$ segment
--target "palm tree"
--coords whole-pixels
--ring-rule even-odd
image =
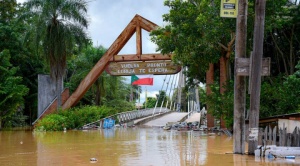
[[[26,4],[30,11],[30,15],[37,17],[36,26],[35,24],[36,32],[36,41],[37,47],[43,47],[43,53],[46,59],[50,66],[50,76],[56,83],[57,105],[57,109],[61,108],[62,103],[61,98],[61,94],[63,90],[63,78],[65,74],[67,57],[68,57],[74,53],[75,49],[80,49],[87,41],[87,34],[84,32],[88,25],[87,12],[87,2],[84,0],[29,0]]]

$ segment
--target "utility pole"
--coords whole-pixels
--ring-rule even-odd
[[[254,150],[255,150],[257,146],[257,142],[259,122],[260,97],[261,85],[262,62],[263,52],[264,29],[265,15],[266,0],[256,0],[255,7],[255,22],[254,31],[253,50],[251,63],[250,80],[250,101],[249,124],[249,128],[251,132],[250,133],[248,145],[248,153],[250,154],[254,154]]]
[[[245,94],[246,96],[245,76],[240,76],[235,73],[234,97],[234,124],[233,128],[234,132],[233,134],[234,142],[233,152],[236,154],[244,154],[245,152],[245,111],[246,99]],[[247,16],[248,4],[248,0],[239,0],[238,3],[238,12],[236,24],[236,44],[235,49],[236,47],[235,61],[236,63],[238,58],[245,58],[246,56],[246,43],[247,35],[246,37],[247,31]]]

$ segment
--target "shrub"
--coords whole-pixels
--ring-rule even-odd
[[[62,131],[64,129],[66,121],[66,117],[63,116],[58,114],[51,114],[40,120],[36,126],[35,130],[38,131]]]
[[[72,129],[79,128],[88,123],[90,123],[106,117],[114,114],[117,112],[116,109],[104,106],[100,107],[94,106],[86,106],[84,107],[74,108],[70,109],[67,111],[61,111],[60,110],[58,114],[52,114],[47,116],[41,120],[38,121],[36,126],[35,131],[61,131],[65,128],[68,129]]]

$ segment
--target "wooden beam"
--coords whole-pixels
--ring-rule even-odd
[[[251,130],[255,130],[254,129],[258,130],[259,124],[259,118],[260,98],[261,84],[262,62],[263,50],[264,32],[265,12],[266,0],[256,0],[255,7],[255,23],[254,30],[253,51],[252,57],[251,72],[251,78],[250,82],[251,88],[250,102],[249,123],[249,129]],[[252,139],[254,140],[249,140],[248,145],[248,154],[254,155],[254,151],[256,150],[257,146],[257,139]]]
[[[233,131],[234,129],[233,138],[234,142],[233,151],[236,154],[244,154],[245,152],[245,120],[246,90],[246,83],[245,76],[239,76],[235,74],[235,78],[234,83],[235,81],[234,92],[234,122]],[[246,38],[247,30],[247,16],[248,4],[247,0],[239,0],[238,3],[238,14],[236,22],[236,45],[235,58],[244,58],[246,55],[246,42],[247,36]]]
[[[142,53],[142,37],[141,26],[140,28],[139,23],[137,23],[136,32],[136,52],[137,56],[140,56]]]
[[[136,15],[136,19],[137,19],[141,28],[149,32],[158,28],[158,25],[138,15]]]
[[[113,58],[110,59],[110,62],[115,62],[132,61],[145,61],[162,60],[171,60],[172,58],[172,54],[165,55],[161,54],[144,54],[140,55],[136,54],[128,54],[126,55],[114,55]]]

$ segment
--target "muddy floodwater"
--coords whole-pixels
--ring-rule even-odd
[[[46,166],[50,165],[57,166],[81,166],[90,165],[113,166],[196,166],[201,165],[218,166],[235,166],[288,165],[300,165],[299,159],[290,160],[284,159],[272,159],[272,160],[256,158],[253,156],[232,154],[233,144],[232,138],[224,135],[209,136],[203,132],[197,131],[176,131],[174,130],[166,131],[160,128],[139,128],[122,128],[85,131],[49,132],[44,133],[28,131],[0,131],[0,166],[16,166],[20,165],[29,166]]]

